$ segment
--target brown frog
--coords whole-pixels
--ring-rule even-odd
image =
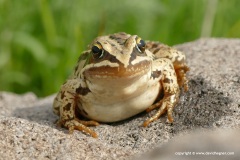
[[[62,86],[54,101],[53,108],[54,113],[60,116],[58,124],[68,128],[71,134],[75,129],[89,134],[94,137],[98,137],[96,133],[87,126],[96,126],[100,124],[97,122],[114,122],[123,120],[135,115],[145,110],[148,112],[158,107],[158,112],[143,123],[145,127],[150,123],[158,119],[163,113],[167,112],[169,123],[173,122],[172,112],[179,99],[180,89],[182,86],[186,92],[188,89],[188,81],[186,77],[186,72],[190,69],[186,64],[184,53],[161,43],[148,41],[146,42],[136,35],[131,35],[124,33],[117,33],[109,35],[97,37],[92,43],[87,50],[82,53],[76,66],[73,74]],[[87,121],[81,120],[81,116],[86,117],[92,121]]]

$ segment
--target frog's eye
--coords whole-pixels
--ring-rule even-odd
[[[140,38],[141,37],[136,37],[136,48],[137,48],[139,52],[143,53],[145,50],[146,45],[145,41]]]
[[[99,59],[103,57],[104,53],[104,51],[101,45],[100,44],[96,44],[94,45],[93,45],[92,49],[91,49],[93,57],[95,58],[93,59]]]

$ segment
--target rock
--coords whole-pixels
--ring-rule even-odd
[[[174,123],[169,125],[166,121],[166,115],[164,115],[157,121],[152,123],[146,128],[141,126],[144,120],[155,112],[142,113],[124,121],[92,127],[98,134],[98,139],[93,138],[80,132],[76,131],[71,135],[63,128],[59,128],[54,124],[58,117],[52,113],[52,103],[54,95],[41,99],[37,98],[34,94],[28,93],[24,95],[20,95],[4,92],[0,92],[0,157],[3,159],[91,159],[126,159],[133,158],[139,155],[149,155],[148,152],[158,150],[165,157],[169,157],[176,152],[182,152],[181,146],[186,146],[187,151],[191,152],[204,151],[208,149],[206,144],[212,144],[211,139],[219,146],[223,151],[228,152],[224,146],[228,146],[234,142],[234,138],[221,141],[221,136],[229,130],[240,128],[240,64],[240,39],[202,39],[176,46],[176,48],[185,52],[187,56],[187,60],[191,70],[188,75],[190,91],[181,93],[180,103],[174,108]],[[208,136],[202,141],[196,136],[196,132],[210,132]],[[234,131],[229,131],[229,137],[236,134],[235,139],[239,138],[239,130]],[[204,146],[194,150],[194,146]],[[174,148],[174,144],[181,147]],[[184,136],[183,140],[178,136]],[[194,141],[195,138],[200,141]],[[203,155],[202,158],[208,158]],[[185,156],[184,158],[190,158]]]
[[[167,143],[155,148],[154,150],[147,154],[140,155],[136,155],[135,160],[157,160],[161,159],[168,160],[197,160],[201,159],[222,160],[239,160],[240,156],[239,147],[240,149],[240,129],[218,129],[214,131],[204,130],[199,130],[188,134],[177,136],[172,139]]]

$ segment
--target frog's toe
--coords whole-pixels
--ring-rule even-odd
[[[184,91],[187,92],[189,88],[188,85],[188,80],[185,81],[183,87],[184,85]]]
[[[74,120],[69,120],[65,122],[66,123],[64,125],[67,129],[68,127],[69,133],[73,133],[74,130],[77,130],[90,134],[92,137],[97,138],[97,134],[94,131],[87,127],[88,126],[93,126],[91,125],[95,126],[100,125],[97,122],[93,121],[83,121],[76,119],[72,119]]]
[[[157,112],[158,113],[154,113],[156,114],[154,115],[145,121],[143,124],[144,127],[148,126],[150,123],[156,120],[164,113],[165,113],[167,108],[166,107],[166,103],[164,102],[163,101],[162,105],[158,106],[160,105],[155,104],[151,106],[152,108],[149,109],[148,107],[149,111],[151,109],[151,110],[157,107],[161,107],[160,108]]]
[[[86,126],[97,126],[100,124],[98,122],[94,121],[84,121],[76,119],[78,122]]]
[[[155,109],[156,108],[161,106],[162,102],[162,100],[160,100],[160,101],[152,105],[146,109],[146,112],[149,112]]]
[[[173,100],[175,97],[173,94],[172,96],[166,97],[162,100],[160,102],[156,103],[148,108],[147,111],[151,110],[155,108],[159,107],[159,109],[153,116],[146,120],[143,124],[144,127],[148,126],[150,123],[156,120],[163,114],[167,111],[168,117],[168,122],[172,123],[173,122],[172,111],[173,113],[173,108],[176,102],[176,100]]]

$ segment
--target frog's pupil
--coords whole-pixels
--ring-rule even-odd
[[[104,51],[104,50],[96,46],[93,46],[92,49],[92,53],[94,54],[92,54],[94,58],[95,59],[99,59],[103,57]]]
[[[144,52],[145,50],[145,45],[146,45],[144,40],[141,39],[137,45],[137,47],[141,50],[139,51]]]
[[[140,47],[144,47],[145,45],[145,44],[144,40],[140,40],[140,45],[141,43]]]
[[[102,52],[101,51],[97,46],[93,46],[92,49],[92,51],[94,54]]]

